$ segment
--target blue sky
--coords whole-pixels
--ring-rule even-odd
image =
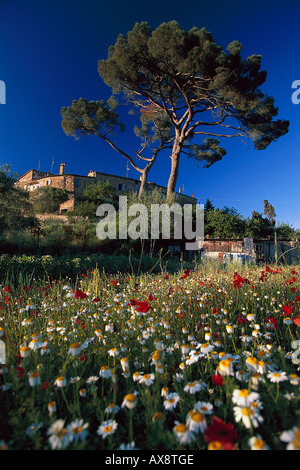
[[[87,137],[77,141],[65,135],[61,127],[60,109],[80,97],[91,99],[106,99],[112,94],[97,73],[98,59],[106,59],[108,47],[114,44],[119,33],[127,34],[136,22],[147,21],[153,29],[163,22],[177,20],[183,28],[204,27],[212,33],[216,42],[225,47],[235,39],[243,44],[242,55],[262,54],[262,68],[269,73],[262,91],[274,97],[279,110],[279,117],[290,121],[290,132],[263,151],[255,151],[252,146],[240,141],[225,142],[227,155],[209,169],[197,168],[193,162],[182,157],[177,186],[183,186],[186,194],[194,194],[203,204],[209,197],[216,207],[233,206],[245,217],[251,216],[253,210],[263,211],[263,200],[267,199],[276,209],[277,223],[284,222],[300,229],[300,189],[299,185],[300,163],[299,156],[300,106],[292,103],[292,82],[300,79],[299,47],[300,43],[300,0],[209,1],[155,0],[151,2],[86,0],[1,0],[0,5],[0,79],[6,83],[6,105],[0,105],[0,164],[9,163],[14,171],[22,174],[31,169],[51,170],[53,156],[54,160],[53,172],[58,172],[60,162],[66,162],[66,172],[86,175],[90,169],[126,176],[126,161],[96,137]],[[155,164],[148,179],[166,187],[171,159],[166,155]],[[127,149],[134,145],[129,128],[120,141]],[[139,175],[131,168],[127,175],[135,178]]]

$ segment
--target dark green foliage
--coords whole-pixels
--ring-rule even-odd
[[[249,237],[262,239],[269,238],[274,239],[276,230],[278,240],[294,240],[299,239],[299,229],[295,229],[288,224],[282,223],[275,227],[275,218],[276,216],[274,207],[264,199],[264,215],[258,211],[253,211],[251,218],[244,218],[235,208],[223,206],[223,209],[215,208],[211,200],[207,198],[204,208],[204,224],[205,236],[209,236],[209,238],[229,239]]]
[[[34,217],[31,205],[28,199],[28,193],[16,187],[15,183],[17,175],[10,170],[10,165],[5,165],[0,168],[0,238],[2,239],[9,234],[16,234],[29,227],[34,221]]]
[[[264,214],[273,226],[274,224],[275,226],[275,219],[276,215],[274,207],[266,200],[264,200]]]
[[[246,225],[246,221],[235,209],[231,208],[225,208],[221,209],[217,208],[215,210],[211,209],[207,212],[206,217],[206,221],[204,229],[206,235],[208,235],[212,238],[218,238],[222,239],[233,238],[243,238],[245,233]]]
[[[69,108],[63,107],[61,111],[62,119],[62,127],[67,135],[71,135],[78,138],[82,134],[99,134],[112,133],[117,130],[122,131],[124,130],[124,126],[119,120],[117,113],[108,106],[103,100],[99,101],[88,101],[80,97],[78,101],[74,100]]]
[[[97,182],[93,184],[88,186],[83,192],[81,196],[81,201],[91,201],[97,204],[108,202],[112,202],[116,196],[114,187],[108,182],[97,181]]]
[[[248,220],[247,227],[247,235],[256,238],[266,238],[274,235],[274,227],[266,217],[263,217],[263,215],[257,211],[253,211],[251,219]]]
[[[30,201],[32,204],[35,213],[40,214],[45,214],[58,213],[60,204],[68,200],[68,194],[67,190],[53,187],[51,186],[45,186],[38,189],[30,194]]]
[[[0,194],[4,194],[14,189],[14,185],[16,180],[18,176],[16,173],[12,173],[10,167],[12,165],[5,164],[0,167]]]
[[[116,198],[115,190],[110,183],[98,181],[91,185],[86,188],[81,195],[78,206],[74,210],[67,213],[68,216],[80,216],[92,218],[96,218],[96,211],[98,206],[103,203],[114,203]]]
[[[226,155],[226,150],[219,146],[220,141],[216,139],[210,138],[206,138],[201,145],[194,144],[186,147],[189,152],[186,152],[188,156],[194,159],[196,163],[200,162],[204,162],[204,167],[208,168],[218,161],[222,160],[222,157]]]
[[[211,210],[214,210],[215,208],[212,202],[208,197],[205,203],[204,208],[205,213],[206,213]]]
[[[276,226],[276,231],[278,240],[299,240],[300,236],[300,230],[294,228],[290,225],[283,222]]]

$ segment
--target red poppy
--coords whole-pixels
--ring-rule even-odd
[[[248,279],[244,278],[241,276],[236,272],[234,274],[234,281],[233,283],[234,287],[241,287],[241,285],[245,283],[249,283]]]
[[[215,386],[222,386],[224,383],[224,379],[222,375],[220,374],[216,374],[214,375],[213,376],[213,381]]]
[[[80,290],[77,290],[75,293],[75,299],[83,299],[87,297],[87,294],[86,294]]]
[[[298,317],[293,318],[294,325],[295,323],[299,328],[300,326],[300,315],[296,316]]]
[[[291,307],[287,305],[285,306],[282,307],[282,308],[285,315],[286,316],[287,316],[291,315],[294,311],[295,310]]]
[[[138,308],[137,306],[136,310],[141,313],[145,313],[148,312],[149,309],[151,309],[151,307],[148,303],[147,301],[140,301],[138,304]]]
[[[295,300],[295,301],[300,302],[300,295],[297,295],[296,299]]]
[[[50,386],[50,382],[45,381],[42,385],[41,388],[41,390],[45,390]]]
[[[185,272],[184,273],[181,277],[181,279],[185,279],[189,276],[191,271],[187,269],[183,271]]]
[[[100,300],[100,298],[94,298],[92,301],[93,303],[101,301]]]
[[[246,317],[244,317],[239,314],[237,319],[237,323],[240,324],[244,324],[249,323],[249,322]]]
[[[216,440],[220,442],[224,445],[225,444],[234,444],[234,443],[238,436],[232,424],[228,424],[224,422],[216,416],[213,416],[210,426],[208,426],[204,434],[204,438],[206,442],[210,442]]]

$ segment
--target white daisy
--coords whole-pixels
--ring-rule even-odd
[[[285,371],[281,371],[275,372],[270,371],[267,375],[267,378],[269,378],[271,382],[276,383],[277,383],[288,380],[288,379],[287,375]]]
[[[185,424],[181,423],[177,423],[173,428],[173,432],[180,444],[189,444],[195,437],[192,431]]]
[[[293,428],[287,431],[283,431],[280,436],[280,440],[287,444],[286,450],[300,450],[300,427],[293,427]]]
[[[77,419],[73,421],[67,426],[67,431],[73,441],[81,441],[85,440],[88,435],[88,431],[87,429],[89,425],[88,423],[84,423],[83,419]]]
[[[242,423],[247,429],[251,429],[251,427],[255,428],[259,426],[259,424],[263,422],[263,417],[259,414],[259,410],[257,410],[257,408],[250,407],[246,407],[234,406],[233,409],[236,423],[237,422],[242,422]]]
[[[236,389],[233,391],[232,398],[232,402],[237,405],[241,407],[248,407],[250,406],[252,402],[257,401],[259,397],[259,393],[252,391],[247,390],[249,389]]]
[[[211,403],[202,401],[198,401],[198,402],[194,404],[194,409],[206,415],[210,415],[213,411],[213,406]]]
[[[250,438],[249,438],[248,442],[251,449],[252,450],[270,450],[270,448],[264,441],[259,434],[258,436],[253,436]]]
[[[171,410],[175,409],[180,399],[179,395],[175,392],[171,392],[173,393],[169,393],[167,397],[164,401],[163,403],[166,410]]]
[[[148,386],[153,384],[153,383],[155,379],[155,375],[153,373],[147,374],[149,373],[145,374],[144,374],[140,377],[139,382],[140,384],[144,384]]]
[[[47,433],[49,436],[48,440],[50,444],[52,450],[55,450],[64,448],[68,446],[72,440],[65,426],[65,420],[61,419],[57,419],[49,428]]]
[[[204,414],[199,411],[195,410],[191,410],[190,412],[189,410],[186,420],[186,424],[192,432],[196,433],[201,432],[203,433],[207,427],[207,422]]]
[[[108,436],[114,434],[115,430],[116,431],[118,424],[116,421],[111,419],[111,420],[104,421],[98,428],[97,430],[97,434],[99,435],[104,439]]]

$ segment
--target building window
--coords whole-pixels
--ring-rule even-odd
[[[118,183],[117,186],[117,190],[122,191],[125,189],[125,185],[121,183]]]
[[[51,179],[46,181],[46,185],[51,185],[52,183]]]

